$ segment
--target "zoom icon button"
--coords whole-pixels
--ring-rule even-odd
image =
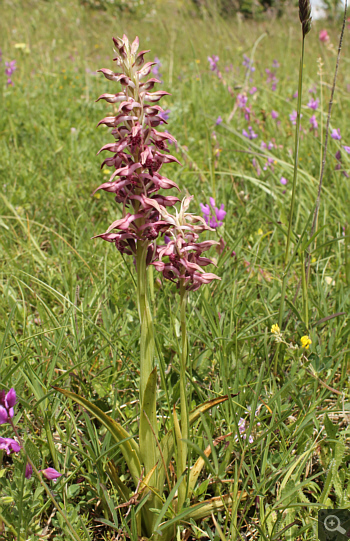
[[[318,514],[318,537],[320,541],[344,541],[350,538],[350,509],[321,509]]]

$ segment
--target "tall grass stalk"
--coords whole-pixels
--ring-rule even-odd
[[[310,16],[311,10],[310,2],[307,0],[299,0],[299,14],[302,25],[302,42],[299,72],[298,91],[297,114],[295,132],[294,161],[293,179],[291,203],[290,209],[284,260],[284,271],[282,281],[282,286],[279,313],[278,326],[282,328],[285,300],[288,278],[288,264],[291,258],[290,247],[296,194],[299,154],[300,130],[301,108],[304,61],[305,42],[305,38],[311,27],[311,20]],[[307,288],[305,286],[306,282],[303,279],[303,293],[304,315],[308,310]],[[280,344],[278,344],[276,350],[274,368],[275,373],[277,373],[277,366],[279,355]]]
[[[330,121],[337,78],[338,72],[343,39],[345,29],[347,13],[347,0],[345,0],[344,11],[342,26],[339,40],[336,64],[330,98],[328,106],[328,110],[326,127],[325,140],[321,165],[319,182],[315,210],[310,235],[311,238],[317,230],[319,208],[325,168],[327,154],[329,135]],[[311,258],[310,253],[307,254],[305,265],[306,269],[305,273],[306,277],[306,285],[308,282],[309,276],[310,262]],[[322,144],[321,146],[321,157],[322,155]],[[321,65],[319,70],[322,72]]]

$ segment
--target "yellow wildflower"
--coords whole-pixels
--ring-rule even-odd
[[[103,172],[104,175],[108,175],[112,172],[108,169],[104,169]]]
[[[263,231],[260,227],[258,230],[258,235],[262,235],[263,233]]]
[[[310,340],[309,336],[305,335],[306,336],[302,336],[300,340],[301,340],[302,347],[306,349],[309,349],[309,347],[312,343],[311,338]]]
[[[278,324],[273,324],[271,328],[271,333],[274,334],[278,334],[280,333],[280,329]]]

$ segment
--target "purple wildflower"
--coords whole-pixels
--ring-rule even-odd
[[[276,74],[269,69],[267,68],[266,67],[265,71],[267,75],[267,81],[266,79],[267,84],[271,84],[271,90],[275,91],[277,87],[277,84],[278,80],[275,75]]]
[[[14,61],[6,62],[5,63],[6,68],[5,69],[5,73],[8,78],[7,82],[7,86],[12,85],[13,85],[13,82],[11,78],[12,75],[17,68],[15,59]]]
[[[316,117],[314,114],[310,119],[309,121],[311,125],[311,128],[315,130],[318,128],[318,123],[316,119]]]
[[[288,180],[284,177],[283,176],[280,178],[280,182],[282,185],[286,185],[288,182]]]
[[[249,90],[249,93],[252,95],[257,92],[257,88],[255,86],[253,87]]]
[[[280,66],[279,62],[275,59],[274,59],[272,64],[273,68],[279,68]]]
[[[293,94],[293,98],[296,98],[294,99],[298,98],[298,91],[297,91]]]
[[[309,89],[309,93],[314,94],[316,93],[317,89],[316,85],[315,84]]]
[[[272,109],[271,116],[273,119],[277,119],[279,115],[277,111],[273,110]]]
[[[335,140],[341,140],[340,128],[339,130],[339,128],[337,129],[333,129],[331,135],[331,137]]]
[[[250,119],[251,109],[249,107],[245,107],[244,112],[245,110],[244,114],[245,120],[247,120],[249,123]]]
[[[0,424],[4,424],[8,422],[8,413],[6,409],[2,406],[0,406]]]
[[[319,100],[318,98],[314,99],[312,97],[307,105],[310,109],[316,110],[318,108],[319,104]]]
[[[273,172],[274,168],[273,166],[274,160],[274,158],[270,157],[268,157],[266,162],[263,168],[264,171],[265,169],[265,171],[270,167]]]
[[[248,99],[246,95],[244,94],[238,94],[237,97],[237,104],[239,108],[244,108],[246,105]]]
[[[241,418],[240,418],[238,422],[238,426],[239,432],[243,439],[246,439],[246,423],[245,419]],[[250,434],[249,439],[249,443],[253,443],[253,438]],[[236,434],[235,440],[238,441],[238,437]]]
[[[46,479],[51,480],[55,480],[61,476],[63,475],[53,468],[50,467],[43,470],[40,470]]]
[[[243,56],[244,58],[242,65],[244,66],[249,70],[253,72],[255,71],[255,67],[253,67],[253,63],[249,58],[248,56],[244,54]]]
[[[217,62],[219,61],[219,57],[216,55],[211,56],[213,57],[208,56],[207,58],[209,62],[211,71],[216,71],[217,69]]]
[[[159,123],[162,124],[168,121],[171,110],[170,109],[166,109],[166,110],[159,112],[158,115],[161,119],[162,121]]]
[[[162,79],[162,75],[159,71],[159,69],[162,65],[158,57],[155,57],[154,60],[155,64],[151,70],[152,74],[159,78],[161,81]]]
[[[21,448],[18,442],[11,438],[4,438],[0,437],[0,450],[5,450],[7,454],[8,455],[9,455],[13,452],[17,453],[18,452],[19,452]]]
[[[346,178],[349,178],[349,174],[344,170],[342,165],[341,154],[340,150],[338,150],[335,155],[335,157],[338,163],[336,164],[335,169],[336,170],[340,170]],[[345,147],[348,148],[350,147]]]
[[[205,204],[200,203],[200,205],[205,221],[211,228],[215,229],[223,225],[223,220],[226,216],[226,212],[224,209],[224,204],[221,205],[220,210],[215,206],[215,202],[214,198],[210,197],[210,204]]]
[[[242,134],[249,139],[252,140],[258,137],[258,134],[255,134],[252,127],[250,125],[248,128],[248,132],[244,129],[242,130]]]
[[[253,166],[256,170],[257,176],[260,176],[261,172],[261,169],[258,162],[254,157],[252,160],[252,164]]]
[[[350,154],[350,147],[348,146],[343,146],[344,150],[348,153]]]
[[[26,464],[25,473],[25,477],[26,479],[30,479],[32,475],[33,471],[31,464],[28,461]]]
[[[218,116],[217,120],[216,121],[216,125],[218,125],[222,123],[223,121],[221,116]]]

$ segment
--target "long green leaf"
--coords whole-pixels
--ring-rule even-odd
[[[112,436],[118,443],[125,438],[130,438],[129,434],[122,426],[107,415],[95,405],[86,399],[72,392],[58,387],[53,388],[58,391],[68,398],[73,400],[86,409],[89,413],[95,417],[105,426]],[[120,447],[125,460],[136,485],[141,475],[141,468],[139,447],[135,440],[132,438],[120,444]]]
[[[146,475],[150,472],[157,462],[156,451],[157,447],[155,437],[157,437],[156,399],[157,381],[157,371],[155,367],[150,374],[147,382],[143,398],[142,411],[140,417],[140,429],[139,444],[141,461],[145,467],[145,471]]]
[[[227,395],[220,397],[204,402],[189,413],[189,425],[193,424],[200,416],[201,413],[204,413],[213,407],[219,404],[224,402],[228,399]],[[161,446],[164,459],[166,466],[168,467],[170,461],[174,451],[174,434],[172,428],[163,438],[161,442]],[[162,487],[164,483],[165,476],[164,467],[160,472],[160,477],[158,486]],[[160,454],[157,449],[157,459],[161,460]]]

